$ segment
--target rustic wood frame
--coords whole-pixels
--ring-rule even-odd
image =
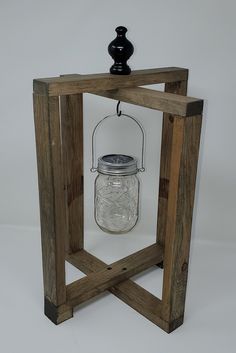
[[[163,68],[133,71],[129,76],[119,76],[107,74],[83,75],[67,75],[59,77],[34,80],[34,109],[40,205],[45,309],[45,315],[57,325],[73,316],[73,307],[91,298],[104,291],[108,290],[127,304],[167,332],[171,332],[183,323],[189,256],[192,217],[202,117],[203,100],[186,97],[187,90],[188,70],[180,68]],[[163,121],[158,206],[158,218],[156,243],[112,264],[108,265],[84,250],[83,200],[83,93],[90,93],[163,111]],[[162,299],[159,299],[131,280],[130,277],[156,264],[164,268]],[[65,259],[88,276],[67,285],[65,284]],[[165,91],[161,92],[140,87],[142,85],[165,83]]]

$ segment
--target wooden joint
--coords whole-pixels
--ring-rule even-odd
[[[107,289],[118,298],[128,305],[155,324],[162,328],[164,331],[168,332],[169,327],[168,323],[162,317],[162,301],[158,298],[136,283],[129,279],[125,279],[125,280]],[[84,250],[81,250],[76,253],[67,256],[67,261],[86,274],[96,273],[98,271],[112,266],[108,265],[93,255]]]
[[[173,82],[169,82],[165,84],[165,92],[169,92],[170,93],[182,95],[186,96],[186,90],[182,88],[185,87],[187,87],[188,79],[188,77],[187,78],[186,80],[182,80]],[[188,75],[187,73],[187,77]]]
[[[33,91],[35,94],[47,96],[49,95],[49,87],[48,83],[43,81],[39,79],[34,79],[33,82]]]
[[[183,323],[183,316],[169,322],[163,318],[162,312],[163,310],[163,302],[159,299],[136,283],[129,279],[124,279],[123,281],[107,288],[114,295],[155,324],[162,328],[165,332],[169,333],[178,327]],[[83,272],[88,275],[92,274],[96,275],[103,270],[109,272],[114,268],[114,264],[108,265],[85,250],[81,250],[76,253],[67,256],[67,261]],[[138,252],[116,262],[118,263],[133,257],[139,254]],[[154,247],[153,246],[146,248],[146,249]],[[161,265],[159,261],[158,265]]]
[[[47,317],[55,324],[57,325],[68,319],[72,318],[73,316],[73,308],[65,304],[63,304],[59,306],[54,305],[47,297],[45,297],[44,306],[44,312]]]
[[[72,75],[64,75],[60,77],[44,78],[38,79],[39,84],[44,83],[48,85],[48,92],[50,96],[71,95],[81,93],[91,93],[95,91],[108,90],[127,87],[133,87],[154,84],[187,80],[188,74],[188,70],[184,68],[170,67],[158,68],[142,70],[134,70],[131,74],[126,76],[118,75],[113,75],[106,73],[83,75],[76,74]]]
[[[186,117],[195,116],[201,114],[202,114],[204,101],[201,99],[195,99],[197,100],[193,101],[189,104],[187,104],[186,111]]]
[[[158,266],[158,267],[162,269],[164,268],[164,262],[162,261],[156,265]]]
[[[67,286],[67,302],[71,307],[82,303],[97,295],[123,281],[134,275],[143,271],[156,264],[161,262],[163,259],[163,251],[161,246],[157,244],[154,244],[150,246],[111,264],[91,274],[68,285]],[[71,256],[73,257],[77,256],[79,261],[81,252],[83,251],[83,256],[89,258],[90,254],[82,250]]]

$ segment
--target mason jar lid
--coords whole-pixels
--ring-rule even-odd
[[[119,154],[108,154],[110,155],[105,155],[98,158],[98,166],[97,171],[100,173],[110,175],[121,175],[123,176],[136,174],[138,171],[137,163],[137,159],[131,156]]]

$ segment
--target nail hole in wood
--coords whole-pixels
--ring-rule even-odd
[[[107,266],[107,270],[111,270],[113,268],[109,266],[108,268]]]

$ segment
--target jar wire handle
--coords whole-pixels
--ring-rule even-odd
[[[145,139],[145,135],[144,130],[142,126],[138,120],[131,116],[123,113],[122,112],[119,108],[120,102],[121,101],[118,101],[116,109],[116,114],[106,116],[97,123],[93,131],[92,136],[92,166],[90,170],[91,172],[95,172],[97,171],[97,167],[95,167],[95,152],[94,145],[95,135],[96,131],[98,128],[106,119],[111,118],[116,116],[120,117],[123,116],[132,120],[137,124],[141,131],[142,135],[142,141],[141,160],[141,168],[138,169],[139,172],[143,172],[145,171],[144,164],[144,153]]]

